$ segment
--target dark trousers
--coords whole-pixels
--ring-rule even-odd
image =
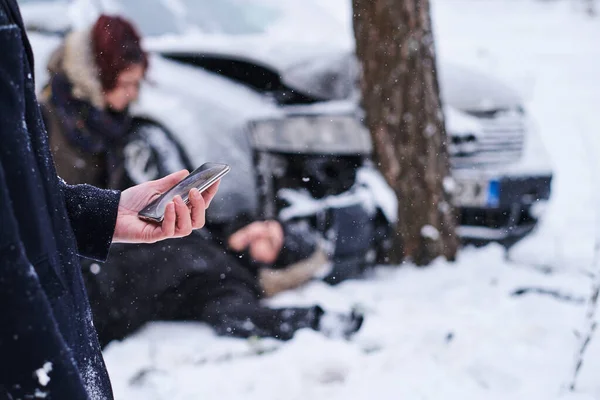
[[[132,333],[148,322],[156,320],[190,320],[206,322],[213,327],[218,334],[239,337],[272,337],[284,340],[289,340],[298,329],[307,328],[317,329],[323,311],[317,307],[272,309],[260,303],[261,291],[256,274],[256,268],[246,263],[247,257],[237,257],[228,253],[219,245],[199,237],[190,237],[151,245],[114,245],[108,261],[95,273],[88,267],[84,268],[84,276],[92,306],[95,323],[102,346],[113,340],[119,340]]]
[[[94,286],[89,285],[95,324],[102,347],[114,340],[121,340],[141,327],[146,323],[157,320],[193,320],[207,323],[220,335],[244,338],[253,336],[264,337],[271,337],[283,340],[290,340],[297,330],[305,328],[317,329],[323,311],[320,306],[303,307],[272,308],[262,305],[254,287],[248,287],[248,283],[231,278],[221,279],[212,279],[205,274],[199,273],[186,278],[178,285],[157,296],[145,296],[131,302],[124,301],[108,305],[108,301],[95,295]]]
[[[245,338],[253,336],[264,337],[271,337],[283,340],[290,340],[296,331],[303,328],[317,329],[319,320],[324,311],[318,306],[302,307],[270,308],[262,304],[253,290],[244,283],[221,278],[211,279],[203,274],[199,274],[188,278],[179,286],[170,290],[161,297],[159,316],[164,319],[195,320],[205,322],[214,328],[217,334],[221,335]]]

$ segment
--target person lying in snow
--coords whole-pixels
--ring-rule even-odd
[[[148,321],[157,320],[195,320],[207,322],[219,334],[241,337],[260,336],[288,340],[298,329],[309,328],[347,337],[360,328],[363,318],[357,314],[326,313],[320,306],[273,309],[260,304],[260,299],[265,293],[272,294],[290,285],[269,279],[269,274],[259,274],[264,263],[277,268],[300,262],[314,265],[326,261],[317,250],[317,241],[305,225],[290,223],[283,226],[275,221],[254,221],[241,217],[235,226],[211,226],[186,238],[147,246],[124,244],[112,246],[107,264],[86,263],[84,269],[84,277],[91,301],[95,323],[102,345],[124,337]],[[128,133],[137,131],[127,108],[136,98],[149,62],[139,44],[139,37],[132,26],[120,17],[101,16],[90,31],[70,33],[49,62],[50,80],[42,96],[43,112],[48,127],[50,144],[59,174],[70,184],[88,183],[107,188],[121,188],[133,185],[125,148],[134,138]],[[297,266],[295,281],[308,270]]]

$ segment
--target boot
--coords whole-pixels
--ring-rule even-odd
[[[364,315],[355,309],[353,309],[350,313],[328,312],[324,312],[320,317],[318,323],[317,330],[321,332],[328,337],[333,338],[340,338],[349,339],[361,328],[364,321]]]

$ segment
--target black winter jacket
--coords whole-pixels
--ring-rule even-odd
[[[23,399],[43,396],[47,399],[112,399],[112,393],[95,331],[78,259],[80,255],[102,260],[106,257],[113,234],[120,194],[85,185],[69,186],[57,177],[48,146],[47,137],[34,91],[33,56],[15,0],[0,0],[0,167],[0,398]]]

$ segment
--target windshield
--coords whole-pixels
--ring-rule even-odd
[[[256,0],[122,0],[119,2],[122,13],[135,22],[144,36],[157,36],[167,34],[181,34],[195,31],[206,34],[239,35],[259,34],[266,32],[271,25],[277,22],[280,12],[263,1]]]

